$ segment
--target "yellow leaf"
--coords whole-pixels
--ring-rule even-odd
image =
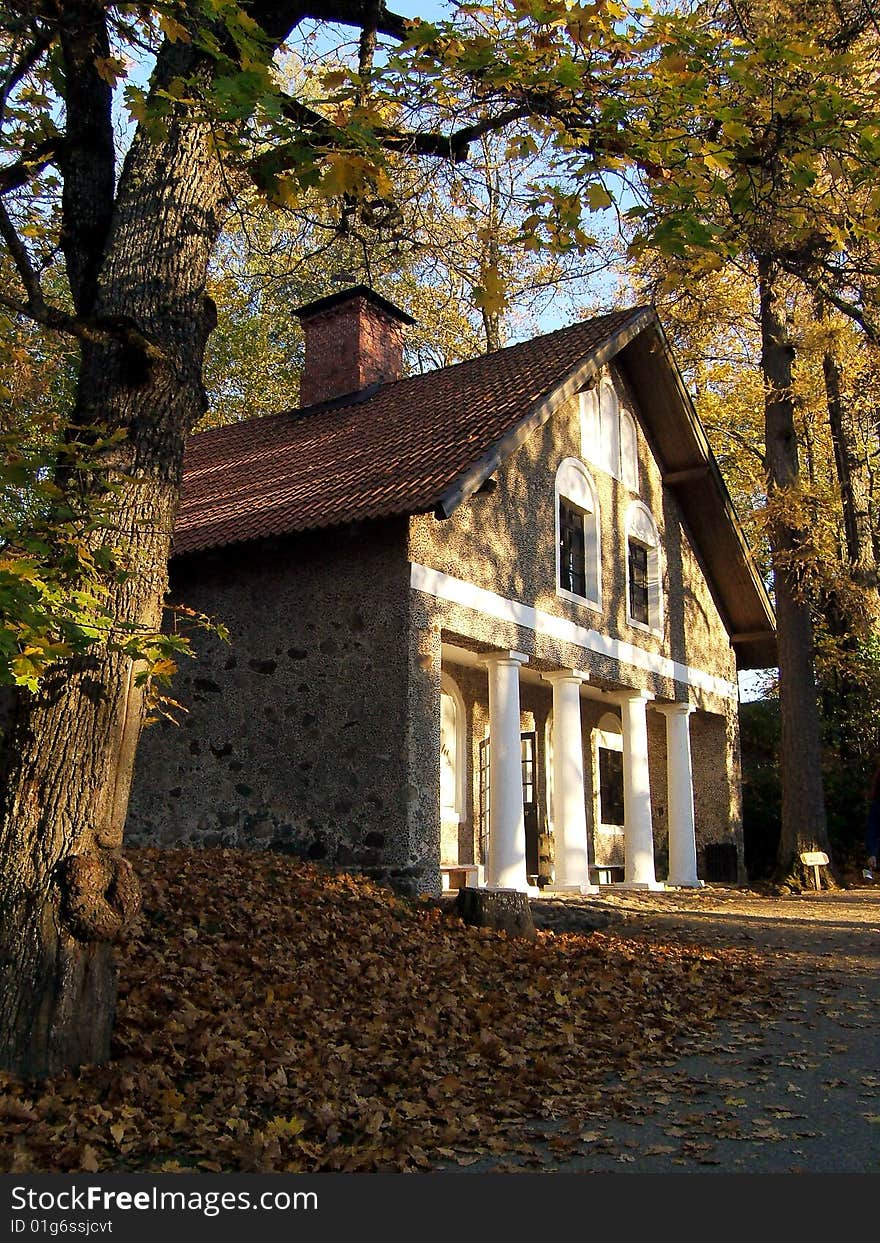
[[[585,195],[588,207],[592,211],[597,211],[608,207],[612,204],[613,200],[611,196],[602,184],[594,183],[587,187]]]
[[[188,43],[191,41],[189,33],[186,28],[169,15],[160,16],[159,25],[161,29],[171,42],[178,42]]]
[[[97,1172],[99,1169],[98,1155],[95,1149],[89,1145],[85,1145],[80,1162],[81,1169],[86,1172],[93,1173]]]
[[[119,78],[124,76],[126,68],[125,62],[117,57],[95,57],[94,64],[99,76],[110,86],[114,87]]]

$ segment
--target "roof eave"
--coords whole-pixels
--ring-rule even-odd
[[[558,406],[583,388],[588,381],[629,342],[657,318],[652,307],[638,308],[619,329],[578,361],[554,387],[533,404],[517,425],[499,439],[446,489],[437,502],[434,515],[440,519],[449,518],[461,504],[474,494],[517,448],[538,428],[544,424]]]
[[[727,599],[719,602],[731,639],[739,670],[773,667],[777,664],[776,621],[773,605],[760,574],[734,506],[659,319],[655,317],[650,324],[651,338],[644,348],[653,353],[655,347],[662,354],[672,383],[674,399],[690,434],[686,456],[664,472],[664,483],[674,491],[688,519],[692,510],[699,511],[698,496],[718,503],[728,537],[732,537],[729,548],[753,597],[747,629],[737,620],[738,604],[729,590]]]

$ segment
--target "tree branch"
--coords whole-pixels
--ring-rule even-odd
[[[375,8],[375,28],[378,33],[399,40],[405,39],[413,23],[409,19],[388,10],[384,2],[375,5],[369,0],[354,0],[347,3],[343,0],[327,0],[326,4],[318,0],[312,0],[304,6],[303,18],[318,20],[350,26],[356,26],[362,29],[371,25],[373,20],[373,12]]]
[[[63,138],[58,135],[40,143],[13,163],[0,168],[0,196],[18,189],[34,178],[56,159],[63,146]]]
[[[0,292],[0,305],[15,314],[23,317],[52,330],[58,331],[90,344],[105,344],[115,341],[127,346],[153,361],[163,361],[166,357],[163,351],[151,341],[129,320],[123,317],[102,317],[92,320],[73,315],[45,302],[41,295],[38,304],[20,302]]]
[[[15,88],[35,66],[51,45],[55,37],[53,32],[45,31],[35,36],[34,41],[16,64],[11,66],[0,87],[0,123],[2,123],[8,98]]]
[[[0,233],[15,264],[28,297],[28,306],[35,311],[43,309],[45,305],[39,275],[32,263],[26,247],[18,233],[4,205],[0,201]]]
[[[525,119],[532,115],[532,109],[526,105],[518,105],[447,134],[436,132],[408,132],[379,127],[372,132],[383,150],[461,161],[465,159],[470,145],[484,135],[502,130],[516,121]],[[308,131],[315,140],[329,149],[347,149],[351,141],[343,127],[336,124],[309,106],[292,97],[285,97],[281,110],[287,118]],[[300,150],[298,144],[287,144],[269,150],[254,158],[247,168],[256,185],[265,185],[267,178],[278,175],[294,164]]]
[[[820,277],[811,275],[802,265],[782,257],[779,261],[781,266],[788,274],[793,276],[816,295],[824,299],[861,328],[870,342],[875,345],[880,344],[880,326],[864,308],[844,297],[831,286],[823,281]]]

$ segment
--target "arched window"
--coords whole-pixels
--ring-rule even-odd
[[[638,473],[638,446],[635,419],[626,409],[621,408],[619,412],[620,478],[625,487],[632,491],[637,493],[639,488]]]
[[[620,478],[620,410],[616,392],[609,376],[602,377],[599,388],[600,457],[599,464],[615,477]]]
[[[593,387],[579,394],[582,457],[622,481],[629,490],[638,492],[638,447],[636,423],[630,412],[621,407],[611,377],[606,373]]]
[[[464,702],[456,684],[447,673],[441,671],[440,768],[440,801],[441,823],[460,823],[465,817],[465,715]]]
[[[634,627],[658,633],[662,631],[662,602],[659,534],[650,512],[642,502],[634,502],[628,510],[626,525],[626,590],[627,622]]]
[[[586,460],[597,464],[601,463],[601,446],[599,407],[599,388],[595,386],[579,393],[579,402],[581,434],[581,455]]]
[[[556,578],[558,594],[597,610],[601,611],[601,586],[599,532],[599,509],[595,486],[583,464],[572,458],[566,458],[557,469],[555,488],[556,528]]]

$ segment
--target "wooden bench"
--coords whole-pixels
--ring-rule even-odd
[[[460,864],[456,865],[440,865],[442,887],[444,892],[450,890],[460,890],[464,888],[475,888],[479,886],[481,868],[477,865]]]

